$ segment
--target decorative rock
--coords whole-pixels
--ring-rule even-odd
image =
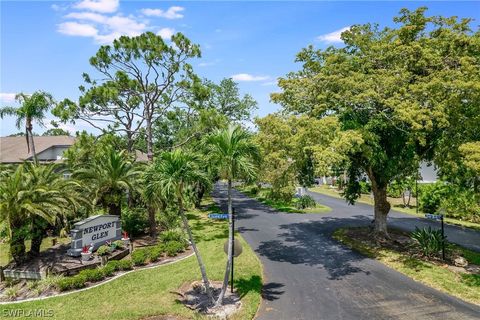
[[[468,266],[468,262],[465,258],[461,257],[457,257],[454,261],[455,266],[461,267],[465,267]]]

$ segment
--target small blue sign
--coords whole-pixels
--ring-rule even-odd
[[[214,219],[229,219],[228,214],[221,214],[215,213],[213,214],[208,214],[208,217]]]
[[[425,214],[425,216],[427,219],[438,220],[442,220],[442,215],[430,214]]]

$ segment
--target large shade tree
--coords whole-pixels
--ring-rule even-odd
[[[412,11],[403,8],[394,20],[398,27],[381,29],[375,24],[356,25],[341,34],[345,47],[330,47],[324,50],[309,47],[298,53],[297,60],[303,66],[302,70],[290,73],[278,82],[283,92],[272,95],[273,100],[282,104],[287,112],[320,118],[330,115],[337,115],[343,130],[350,130],[360,137],[358,145],[349,152],[349,184],[346,191],[347,198],[352,202],[359,196],[360,189],[358,183],[360,176],[365,172],[371,180],[374,197],[375,235],[381,238],[387,236],[387,217],[390,207],[387,197],[387,186],[396,179],[416,173],[420,159],[432,159],[441,141],[445,147],[451,138],[448,134],[451,125],[459,125],[456,119],[466,117],[471,120],[479,114],[480,96],[478,67],[480,63],[480,32],[471,30],[471,20],[436,16],[430,17],[425,15],[426,7]],[[471,110],[463,116],[462,111]]]
[[[237,125],[230,125],[227,129],[217,130],[207,137],[207,142],[209,149],[209,155],[212,162],[217,166],[220,176],[227,180],[228,194],[229,237],[228,254],[226,268],[221,292],[216,302],[216,305],[221,305],[227,288],[231,265],[233,237],[233,231],[232,182],[239,177],[252,178],[257,174],[257,164],[259,160],[259,151],[256,145],[254,144],[250,133]]]
[[[12,116],[16,118],[15,124],[19,130],[24,124],[28,152],[33,160],[36,161],[36,154],[33,133],[33,123],[35,122],[41,126],[43,126],[47,111],[53,106],[54,100],[50,94],[42,91],[37,91],[30,95],[22,93],[17,94],[15,98],[17,102],[21,104],[19,107],[11,107],[11,106],[0,108],[0,116],[2,119],[6,116]]]
[[[176,202],[178,213],[182,220],[184,228],[188,235],[190,242],[195,253],[206,292],[212,303],[214,302],[212,293],[204,264],[189,225],[187,217],[185,213],[185,204],[187,197],[187,189],[195,186],[196,183],[206,180],[204,173],[200,168],[201,164],[198,157],[191,153],[184,152],[180,148],[174,151],[162,153],[158,159],[148,168],[144,175],[146,198],[155,199],[169,197],[173,198]]]

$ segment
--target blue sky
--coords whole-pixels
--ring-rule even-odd
[[[355,24],[375,22],[383,26],[393,26],[392,19],[403,6],[412,9],[426,5],[431,15],[470,17],[475,19],[474,25],[477,29],[480,19],[480,2],[366,2],[312,1],[298,2],[276,1],[259,2],[249,1],[215,1],[211,2],[197,1],[181,2],[94,0],[64,1],[0,1],[1,16],[0,105],[11,105],[14,94],[20,92],[30,93],[36,90],[44,90],[53,94],[57,101],[67,97],[76,100],[83,72],[93,72],[87,61],[97,50],[101,44],[105,44],[121,34],[135,35],[148,30],[169,37],[172,32],[182,32],[194,42],[201,45],[202,58],[190,61],[199,75],[217,82],[225,77],[232,77],[239,82],[242,93],[250,93],[259,103],[258,115],[262,116],[277,110],[278,106],[269,102],[269,94],[277,90],[275,79],[299,67],[294,63],[295,54],[303,47],[312,44],[319,48],[325,48],[330,45],[343,45],[339,39],[339,30]],[[17,132],[11,117],[2,120],[0,132],[2,136]],[[70,131],[88,129],[87,124],[65,125]],[[35,132],[44,131],[37,126]]]

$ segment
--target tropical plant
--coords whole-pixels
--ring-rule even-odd
[[[124,151],[117,151],[112,147],[108,146],[104,148],[104,153],[96,161],[86,164],[73,172],[73,177],[84,181],[91,186],[94,194],[94,203],[100,204],[106,209],[108,209],[109,214],[121,216],[122,207],[122,203],[125,198],[126,193],[135,189],[137,180],[141,173],[138,169],[128,158]]]
[[[411,238],[415,243],[415,244],[421,251],[424,256],[430,257],[437,254],[442,250],[442,246],[446,240],[442,236],[441,230],[433,230],[431,227],[420,229],[417,226],[411,234]]]
[[[178,213],[182,220],[184,228],[187,233],[198,262],[206,292],[212,303],[214,302],[210,285],[206,272],[205,266],[201,257],[184,211],[184,204],[186,196],[186,189],[198,182],[206,179],[204,173],[200,168],[199,158],[193,154],[187,153],[179,149],[161,154],[159,158],[149,167],[144,176],[145,184],[145,194],[147,198],[158,198],[160,194],[165,197],[175,197]]]
[[[33,121],[37,122],[42,127],[46,112],[54,105],[54,100],[50,94],[42,91],[37,91],[30,95],[22,93],[17,94],[15,98],[22,105],[18,108],[12,107],[6,107],[0,108],[0,116],[2,119],[6,116],[11,116],[16,117],[16,125],[19,130],[25,123],[25,131],[28,151],[31,156],[32,160],[36,161],[36,154],[33,136]]]
[[[232,198],[232,181],[238,178],[240,175],[248,180],[254,178],[257,172],[257,165],[260,157],[258,148],[253,142],[249,133],[237,125],[231,125],[226,129],[218,130],[208,136],[207,141],[210,150],[209,154],[213,163],[217,166],[221,177],[227,180],[228,194],[229,235],[228,255],[225,273],[221,292],[216,302],[216,306],[221,305],[228,285],[232,255],[233,231]]]
[[[316,202],[313,198],[312,196],[308,195],[302,195],[304,196],[300,196],[295,203],[295,207],[299,209],[313,208],[316,206]]]
[[[27,162],[18,166],[16,170],[9,175],[5,175],[0,178],[0,221],[6,221],[9,229],[10,253],[14,260],[19,263],[25,259],[25,240],[32,233],[32,254],[38,254],[41,242],[44,235],[44,229],[46,225],[54,225],[69,212],[73,212],[82,205],[86,204],[86,200],[79,193],[79,184],[73,180],[64,180],[56,171],[56,165],[52,164],[40,166]]]

